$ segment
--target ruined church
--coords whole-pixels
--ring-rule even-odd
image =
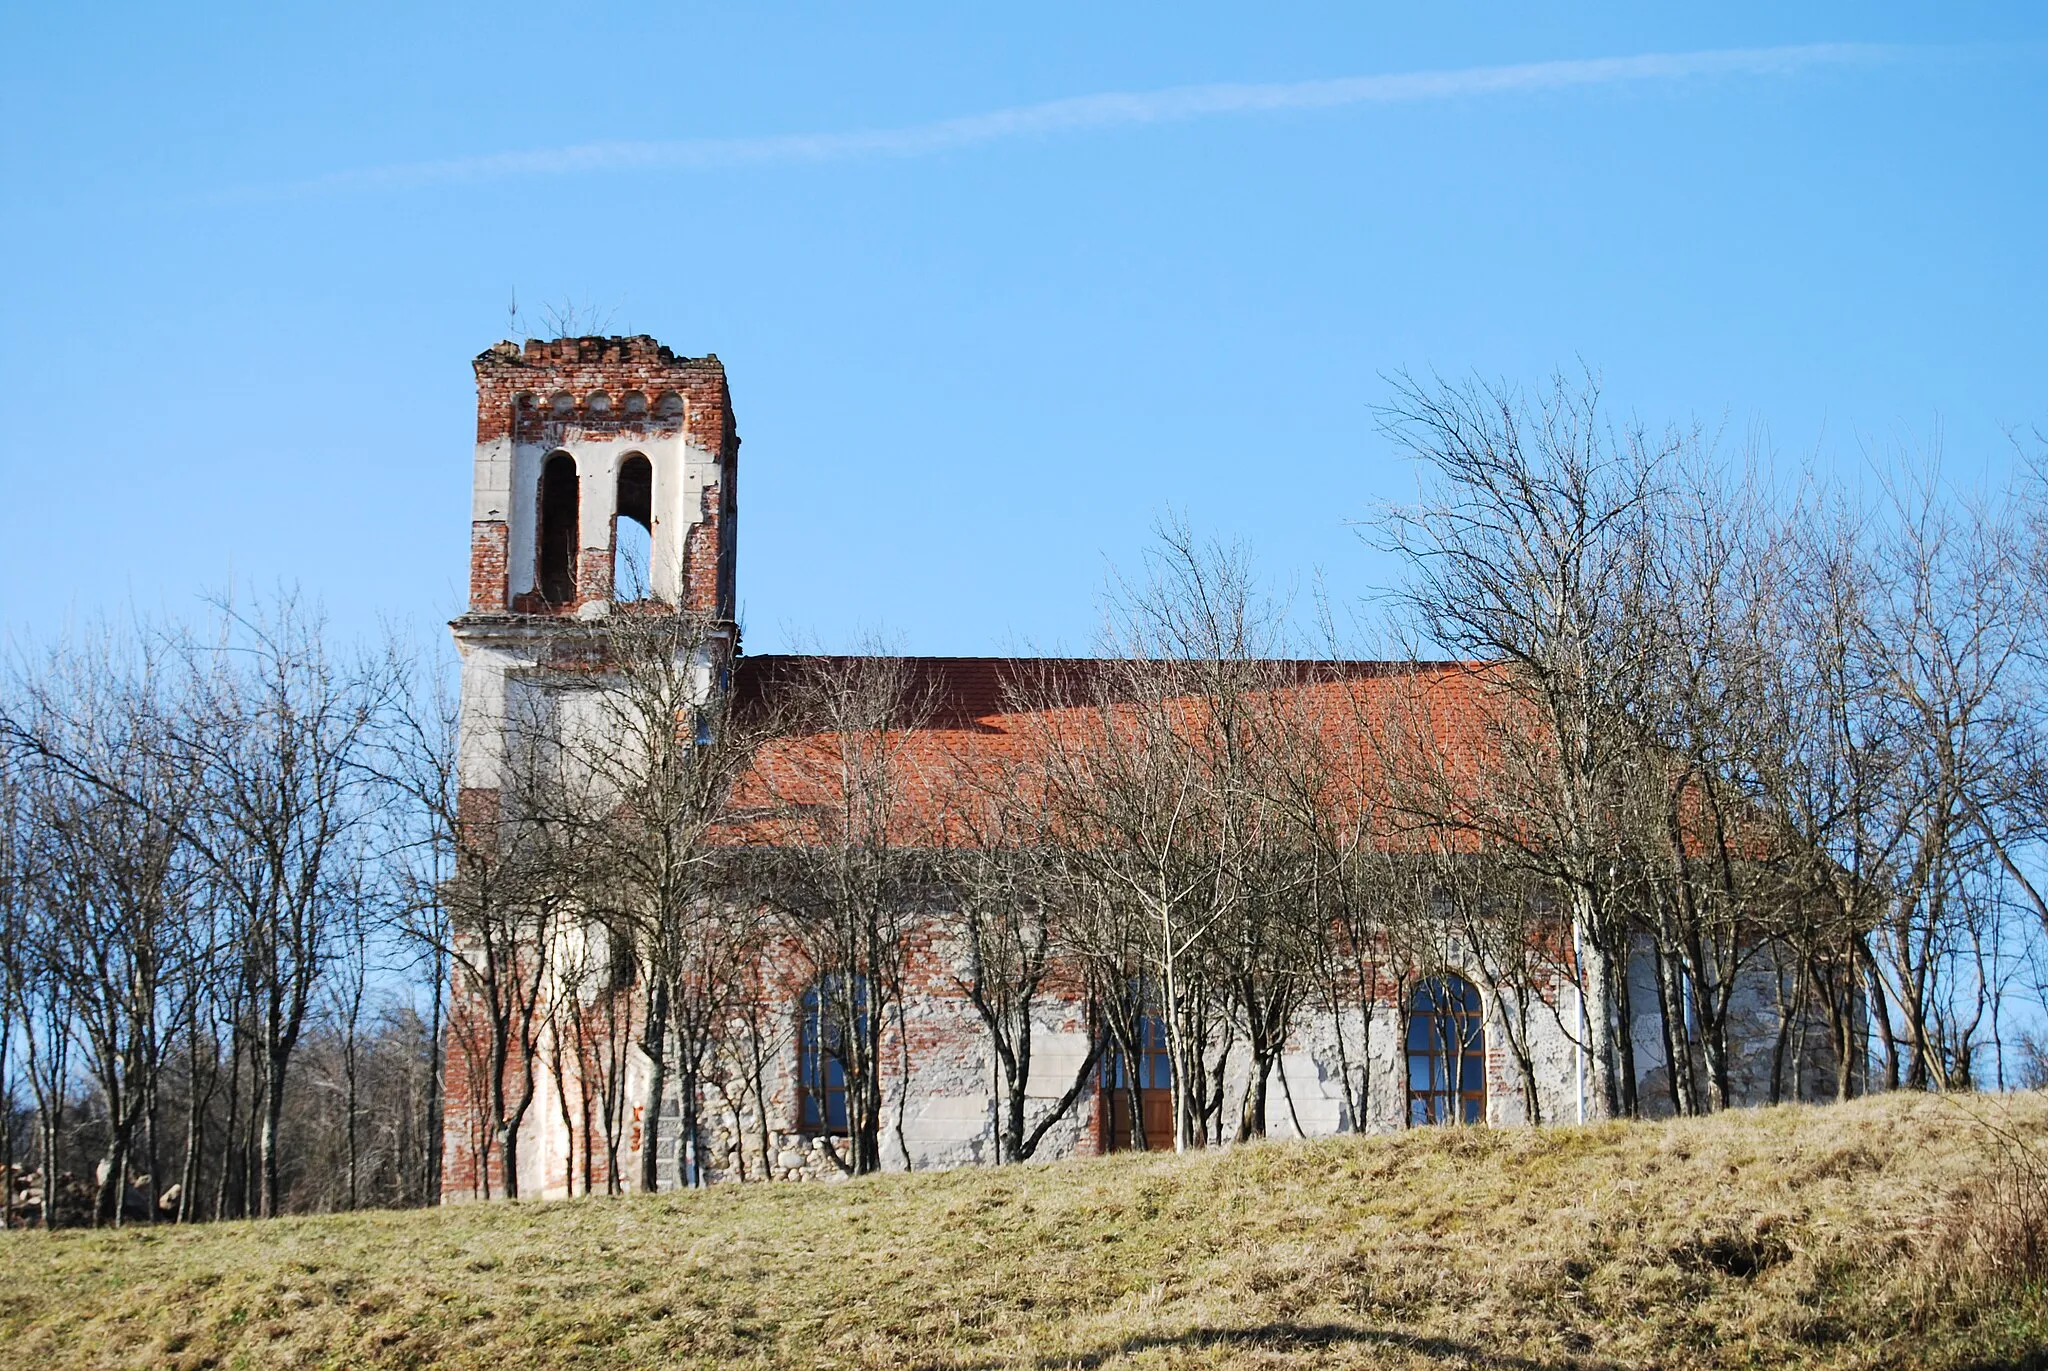
[[[468,608],[451,626],[462,664],[458,772],[463,810],[495,804],[509,765],[503,720],[578,667],[560,649],[580,628],[618,611],[628,548],[645,581],[631,592],[640,612],[681,611],[708,624],[693,664],[702,690],[771,695],[801,662],[743,654],[735,614],[739,543],[740,441],[725,369],[716,356],[686,357],[641,336],[499,343],[475,359],[477,410]],[[757,1098],[741,1098],[705,1080],[688,1103],[667,1090],[657,1128],[646,1118],[645,1057],[630,1047],[603,1108],[620,1112],[614,1149],[595,1147],[589,1057],[537,1030],[526,1062],[532,1097],[518,1123],[516,1192],[539,1197],[588,1191],[593,1169],[674,1187],[723,1177],[824,1178],[843,1173],[844,1075],[818,1022],[812,970],[788,964],[767,980],[783,988]],[[1584,1118],[1587,1073],[1570,984],[1545,986],[1547,1012],[1518,1027],[1522,1061],[1504,1051],[1499,1007],[1454,961],[1424,978],[1384,985],[1385,1015],[1370,1033],[1338,1014],[1305,1008],[1278,1058],[1271,1136],[1312,1136],[1440,1123],[1505,1125]],[[880,1067],[890,1128],[882,1165],[923,1169],[998,1161],[1003,1077],[984,1028],[953,973],[957,953],[938,936],[912,940],[903,996]],[[1035,1124],[1050,1118],[1033,1155],[1045,1159],[1171,1144],[1172,1059],[1156,1026],[1147,1026],[1134,1052],[1104,1051],[1083,997],[1052,980],[1033,1021],[1027,1111]],[[982,658],[916,658],[908,662],[935,704],[921,725],[948,754],[1000,763],[1031,735],[1002,686],[1014,663]],[[444,1197],[455,1200],[504,1192],[503,1149],[489,1146],[491,1103],[476,1041],[483,1031],[457,977],[446,1066]],[[1768,985],[1740,986],[1732,1077],[1736,1103],[1769,1096],[1778,1027]],[[1652,1081],[1666,1059],[1665,1029],[1652,1010],[1637,1014],[1631,1044],[1640,1077]],[[1646,967],[1629,966],[1638,1008],[1657,1002]],[[1241,1060],[1220,1084],[1225,1096],[1246,1089]]]

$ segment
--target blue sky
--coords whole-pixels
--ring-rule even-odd
[[[2012,461],[2008,432],[2048,426],[2048,11],[2032,5],[1522,5],[1058,6],[527,6],[8,6],[0,20],[0,379],[13,416],[0,441],[0,630],[39,636],[130,603],[185,612],[211,586],[298,582],[356,632],[393,618],[427,634],[461,606],[473,416],[469,358],[503,335],[514,291],[529,320],[566,301],[728,365],[744,442],[741,595],[751,651],[886,632],[912,651],[969,653],[1088,645],[1107,568],[1133,563],[1162,507],[1251,545],[1282,581],[1322,571],[1340,599],[1365,597],[1391,573],[1359,544],[1352,521],[1414,484],[1372,420],[1397,369],[1539,381],[1554,368],[1594,367],[1620,408],[1766,436],[1781,469],[1859,468],[1867,448],[1940,441],[1953,478],[1997,482]]]

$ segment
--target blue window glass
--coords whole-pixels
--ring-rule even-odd
[[[1407,1037],[1407,1115],[1410,1126],[1459,1122],[1475,1125],[1485,1119],[1485,1050],[1482,1001],[1476,988],[1461,978],[1447,973],[1418,981],[1410,997]]]
[[[1139,1089],[1170,1090],[1172,1082],[1171,1060],[1163,1021],[1156,1016],[1146,1014],[1139,1023],[1139,1055],[1135,1083]],[[1104,1059],[1103,1079],[1105,1086],[1121,1090],[1130,1088],[1133,1083],[1130,1065],[1122,1051],[1113,1045]]]
[[[801,1000],[797,1039],[798,1058],[799,1128],[808,1132],[843,1133],[848,1130],[846,1059],[848,1025],[842,1022],[845,1007],[837,991],[840,981],[835,977],[807,990]],[[864,1032],[866,1011],[865,982],[856,977],[853,997],[854,1031]]]

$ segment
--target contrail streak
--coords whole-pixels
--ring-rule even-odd
[[[1817,66],[1867,65],[1900,58],[1913,50],[1893,45],[1826,43],[1808,45],[1666,53],[1282,83],[1193,85],[1150,92],[1090,94],[895,128],[803,134],[600,142],[332,172],[298,180],[243,187],[207,197],[240,201],[384,191],[519,178],[650,168],[702,168],[916,156],[1029,136],[1185,121],[1219,115],[1415,102],[1637,82],[1674,81],[1723,75],[1782,76]]]

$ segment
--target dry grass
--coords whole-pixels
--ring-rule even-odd
[[[732,1187],[690,1195],[336,1217],[196,1229],[0,1236],[0,1364],[12,1366],[789,1366],[1046,1367],[1351,1365],[1377,1367],[2048,1367],[2048,1291],[2016,1254],[2040,1238],[2014,1204],[2040,1204],[2012,1150],[2037,1158],[2048,1134],[2048,1096],[1969,1102],[1994,1131],[1948,1100],[1892,1097],[1831,1109],[1780,1108],[1670,1125],[1431,1133],[1249,1148],[1185,1159],[1139,1157],[871,1180],[832,1186]]]

